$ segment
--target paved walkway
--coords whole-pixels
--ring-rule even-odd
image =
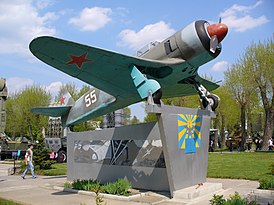
[[[28,175],[24,181],[19,175],[12,175],[8,176],[8,169],[12,167],[11,165],[0,164],[0,197],[13,200],[24,204],[43,205],[49,205],[53,204],[62,205],[81,205],[79,204],[91,205],[95,204],[95,200],[93,196],[61,191],[55,188],[63,186],[67,176],[55,176],[57,177],[40,176],[36,179],[32,179]],[[236,191],[245,196],[252,192],[256,194],[261,204],[267,204],[267,201],[270,201],[274,199],[274,191],[261,191],[256,189],[258,186],[258,182],[246,180],[213,179],[208,179],[208,182],[213,183],[223,183],[223,190],[221,190],[216,194],[221,194],[227,197],[230,194],[234,194]],[[213,194],[204,196],[191,201],[176,199],[170,199],[165,195],[169,195],[166,193],[157,193],[149,192],[146,196],[138,197],[129,201],[123,201],[115,199],[103,199],[109,205],[121,205],[125,204],[130,205],[150,204],[171,205],[181,205],[185,204],[200,205],[207,205]]]

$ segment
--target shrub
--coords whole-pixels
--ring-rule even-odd
[[[67,181],[67,182],[64,183],[64,187],[67,188],[73,188],[72,183]]]
[[[115,182],[111,183],[107,183],[107,184],[102,186],[102,189],[101,189],[103,193],[113,194],[118,195],[125,195],[125,196],[129,195],[128,189],[129,190],[131,187],[131,183],[123,179],[119,179]]]
[[[214,195],[212,199],[210,200],[210,204],[213,205],[257,205],[257,202],[253,200],[249,200],[246,198],[240,196],[238,192],[235,192],[235,194],[229,196],[229,199],[225,200],[223,197],[223,195]]]
[[[90,191],[96,192],[94,193],[100,192],[100,188],[101,186],[99,182],[97,181],[89,181],[88,183],[83,185],[83,190]]]
[[[266,178],[259,180],[259,181],[260,184],[259,189],[274,189],[274,177],[270,177],[272,178]]]
[[[93,180],[77,180],[72,183],[72,188],[80,190],[92,191],[96,193],[102,192],[103,193],[113,194],[120,195],[129,195],[129,193],[128,191],[131,187],[131,183],[123,179],[118,179],[116,182],[108,183],[104,185],[100,184],[99,181]]]
[[[214,194],[212,199],[210,201],[210,205],[224,205],[226,201],[223,197],[223,195],[216,195]]]
[[[35,146],[33,150],[33,158],[35,166],[40,166],[40,169],[47,170],[47,169],[51,169],[52,164],[56,163],[55,162],[49,158],[50,150],[51,149],[47,148],[45,143],[41,135],[42,134],[38,134],[37,138],[39,141]]]
[[[247,205],[248,203],[247,199],[246,198],[242,198],[239,194],[240,193],[237,192],[236,191],[234,195],[230,195],[230,199],[227,200],[226,204],[229,205]]]
[[[98,181],[94,180],[77,180],[72,183],[72,187],[75,189],[82,190],[90,191],[94,191],[97,186],[101,184]]]

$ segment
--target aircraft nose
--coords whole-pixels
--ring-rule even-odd
[[[220,23],[216,23],[218,24],[213,24],[208,26],[207,29],[209,36],[212,37],[215,35],[216,35],[219,43],[223,40],[226,35],[228,31],[228,28],[226,24]]]

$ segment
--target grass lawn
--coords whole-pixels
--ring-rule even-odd
[[[265,178],[269,178],[274,177],[271,173],[271,164],[274,163],[274,153],[250,152],[233,152],[231,153],[209,153],[208,166],[208,170],[207,177],[216,178],[246,179],[253,180],[257,180]],[[50,176],[63,175],[67,175],[67,167],[66,163],[57,163],[52,165],[52,169],[48,170],[40,170],[40,174]]]
[[[207,177],[216,178],[223,178],[242,179],[257,180],[265,178],[269,178],[274,177],[271,173],[271,164],[274,163],[274,153],[250,152],[234,152],[230,153],[225,153],[221,154],[217,153],[209,153],[208,166],[208,170]]]
[[[0,205],[23,205],[21,204],[10,200],[4,199],[0,197]]]
[[[37,174],[42,175],[51,176],[66,175],[67,173],[67,164],[65,163],[56,163],[52,165],[52,169],[46,170],[39,170],[38,169]]]

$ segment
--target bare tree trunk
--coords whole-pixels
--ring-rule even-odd
[[[32,143],[34,140],[33,139],[32,128],[30,122],[30,120],[28,120],[28,128],[30,136]]]
[[[214,146],[213,146],[215,149],[218,148],[218,131],[215,132],[214,141]],[[218,125],[217,116],[214,120],[213,118],[213,127],[214,129],[218,129]]]
[[[254,128],[253,130],[252,116],[252,114],[249,109],[247,112],[247,126],[248,124],[247,131],[248,135],[250,135],[251,136],[253,132]]]
[[[221,114],[221,126],[220,130],[221,140],[221,147],[224,148],[225,146],[225,140],[226,142],[225,135],[225,115]]]
[[[246,107],[247,106],[243,105],[241,107],[241,136],[242,134],[241,139],[241,144],[239,145],[242,151],[243,149],[244,151],[244,147],[246,140],[246,125],[245,127],[246,123]]]
[[[266,118],[265,119],[265,123],[263,139],[263,144],[262,149],[264,150],[268,150],[268,140],[272,138],[273,131],[274,125],[274,121],[273,123],[274,117],[274,109],[272,108],[267,108],[269,109],[265,109]]]

